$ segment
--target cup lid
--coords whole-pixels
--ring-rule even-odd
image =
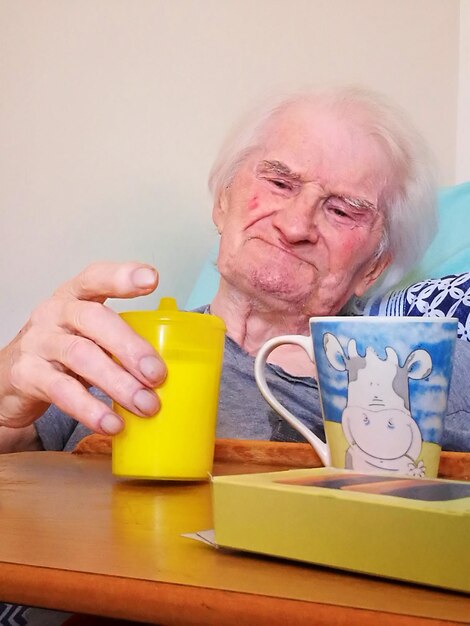
[[[224,321],[219,317],[212,314],[205,314],[194,312],[189,312],[178,309],[176,299],[172,297],[162,297],[156,310],[136,311],[128,312],[121,314],[124,318],[149,317],[155,320],[174,323],[181,323],[199,325],[206,325],[210,324],[214,327],[226,332],[226,327]]]

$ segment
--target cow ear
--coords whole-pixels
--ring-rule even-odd
[[[425,378],[432,372],[432,360],[430,354],[425,350],[419,349],[410,353],[406,360],[404,367],[408,373],[409,378],[417,380]]]
[[[346,371],[347,358],[339,341],[333,333],[325,333],[323,340],[323,346],[329,363],[338,371]]]

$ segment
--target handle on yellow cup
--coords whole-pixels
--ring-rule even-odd
[[[266,379],[265,372],[266,360],[270,353],[277,347],[284,344],[290,344],[297,345],[304,349],[313,363],[314,359],[312,340],[310,336],[298,335],[282,335],[268,340],[260,349],[256,357],[254,371],[257,384],[262,395],[272,408],[276,411],[295,429],[306,439],[318,454],[324,466],[331,466],[331,456],[328,446],[276,399],[269,389]]]

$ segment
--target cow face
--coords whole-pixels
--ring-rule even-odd
[[[326,333],[323,342],[325,353],[330,364],[338,371],[346,371],[348,375],[347,404],[342,415],[343,431],[350,445],[356,446],[371,457],[381,459],[397,459],[405,455],[415,459],[420,452],[422,440],[420,431],[410,412],[408,379],[422,379],[429,375],[432,369],[432,362],[429,353],[421,349],[412,351],[401,367],[397,354],[393,348],[387,346],[385,359],[381,359],[371,347],[367,348],[363,356],[358,353],[355,339],[349,340],[346,354],[338,340],[332,333]]]
[[[342,415],[342,421],[343,431],[350,445],[355,444],[365,453],[374,458],[388,460],[397,459],[405,455],[415,456],[415,443],[418,455],[421,445],[421,437],[417,424],[412,418],[410,412],[406,410],[389,409],[379,410],[367,410],[354,406],[347,406]]]

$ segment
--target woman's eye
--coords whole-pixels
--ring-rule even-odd
[[[371,210],[361,208],[357,208],[346,202],[343,202],[340,198],[330,197],[325,200],[323,205],[323,209],[326,215],[332,219],[336,223],[341,226],[352,227],[366,227],[372,223],[374,218],[375,213]]]
[[[273,185],[279,189],[284,190],[290,190],[292,186],[288,183],[282,180],[278,179],[271,179],[271,181],[270,181]]]
[[[338,204],[334,204],[330,202],[326,202],[326,208],[328,212],[336,217],[339,217],[343,219],[350,219],[351,215],[347,208]]]
[[[349,214],[342,208],[338,206],[333,205],[329,205],[328,208],[329,211],[336,216],[343,218],[348,218]]]

